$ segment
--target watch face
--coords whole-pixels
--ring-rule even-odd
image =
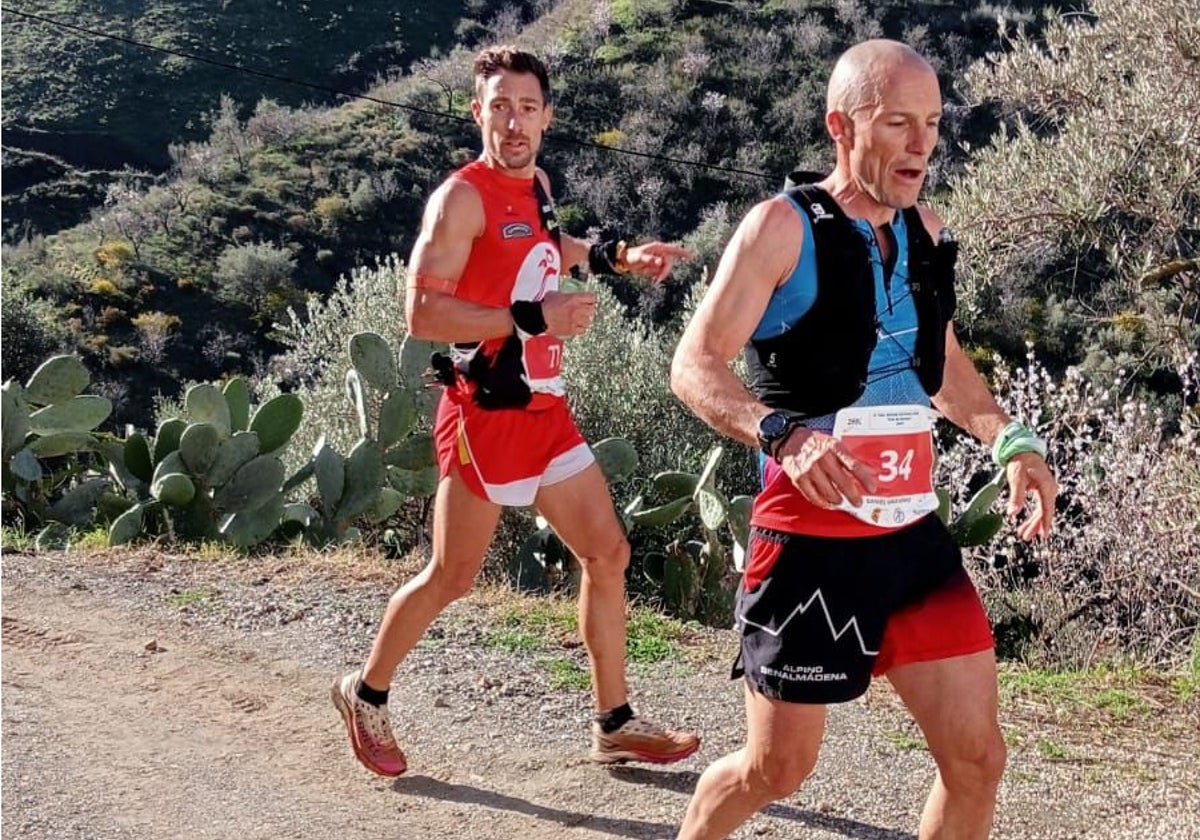
[[[784,432],[787,428],[790,419],[784,414],[780,412],[773,412],[764,416],[760,422],[760,437],[766,440],[771,440]]]

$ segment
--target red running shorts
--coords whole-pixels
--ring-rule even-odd
[[[556,398],[549,407],[538,410],[516,409],[483,410],[469,400],[460,400],[444,395],[439,405],[434,432],[440,477],[445,478],[454,468],[475,494],[498,505],[527,506],[532,504],[539,489],[573,477],[595,462],[594,455],[573,421],[565,400]]]

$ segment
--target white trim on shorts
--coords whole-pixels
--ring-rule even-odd
[[[540,486],[548,486],[560,483],[580,473],[595,462],[595,456],[586,441],[557,456],[549,463],[541,478]]]
[[[594,455],[586,442],[582,442],[552,459],[542,474],[500,484],[494,484],[484,481],[472,454],[472,465],[489,501],[504,506],[525,507],[533,504],[538,490],[542,487],[560,483],[580,473],[596,461]],[[467,440],[468,452],[470,449],[469,438]]]

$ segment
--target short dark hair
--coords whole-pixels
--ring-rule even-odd
[[[476,98],[481,100],[483,86],[487,79],[503,70],[521,73],[531,73],[538,79],[545,104],[550,104],[551,96],[548,72],[543,62],[534,55],[510,45],[485,48],[474,58],[473,73],[475,80]]]

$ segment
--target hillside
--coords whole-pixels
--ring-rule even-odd
[[[502,4],[495,2],[361,2],[351,5],[323,0],[289,3],[108,0],[58,0],[38,4],[17,0],[4,15],[4,235],[7,242],[31,232],[51,233],[79,221],[104,199],[106,187],[123,167],[158,173],[170,167],[169,144],[203,139],[210,129],[206,115],[217,110],[222,95],[228,95],[244,115],[263,97],[290,106],[338,102],[330,92],[285,82],[285,77],[327,88],[359,91],[378,76],[402,70],[413,61],[451,47],[462,34],[495,16]],[[174,52],[260,70],[280,78],[267,78],[183,58]],[[85,30],[148,44],[160,52],[93,35]],[[66,24],[70,29],[20,15],[24,12]]]
[[[280,348],[271,339],[271,325],[289,307],[328,290],[339,275],[393,252],[408,253],[424,198],[446,172],[477,154],[478,137],[467,115],[470,59],[475,44],[507,34],[512,17],[487,27],[461,24],[462,42],[441,59],[370,88],[371,97],[397,106],[358,101],[334,107],[294,108],[263,98],[248,116],[233,97],[219,101],[204,141],[177,137],[169,173],[152,181],[129,175],[110,185],[107,210],[90,221],[6,254],[6,286],[58,306],[57,340],[80,352],[120,399],[116,421],[144,424],[153,392],[174,395],[183,381],[259,369]],[[673,317],[705,264],[713,264],[735,213],[776,186],[797,164],[826,165],[820,104],[826,70],[848,42],[879,34],[908,39],[931,54],[951,100],[935,186],[961,162],[957,141],[985,137],[995,123],[993,111],[956,104],[955,81],[970,61],[1001,45],[994,8],[963,11],[952,3],[733,4],[619,1],[606,4],[563,2],[527,24],[516,40],[540,51],[553,67],[557,114],[543,161],[557,185],[561,218],[573,233],[606,227],[628,236],[687,237],[701,254],[661,296],[623,291],[623,301],[659,321]],[[6,348],[5,368],[20,377],[34,360],[17,358]],[[32,64],[29,72],[46,91],[58,76]],[[260,81],[225,71],[219,78],[252,90]],[[144,124],[130,104],[113,103],[123,120]],[[1009,19],[1036,23],[1034,11],[1008,10]],[[148,385],[133,392],[124,385],[134,376]],[[62,126],[81,109],[63,107]],[[34,95],[22,87],[17,104]],[[195,104],[193,128],[204,110]]]

